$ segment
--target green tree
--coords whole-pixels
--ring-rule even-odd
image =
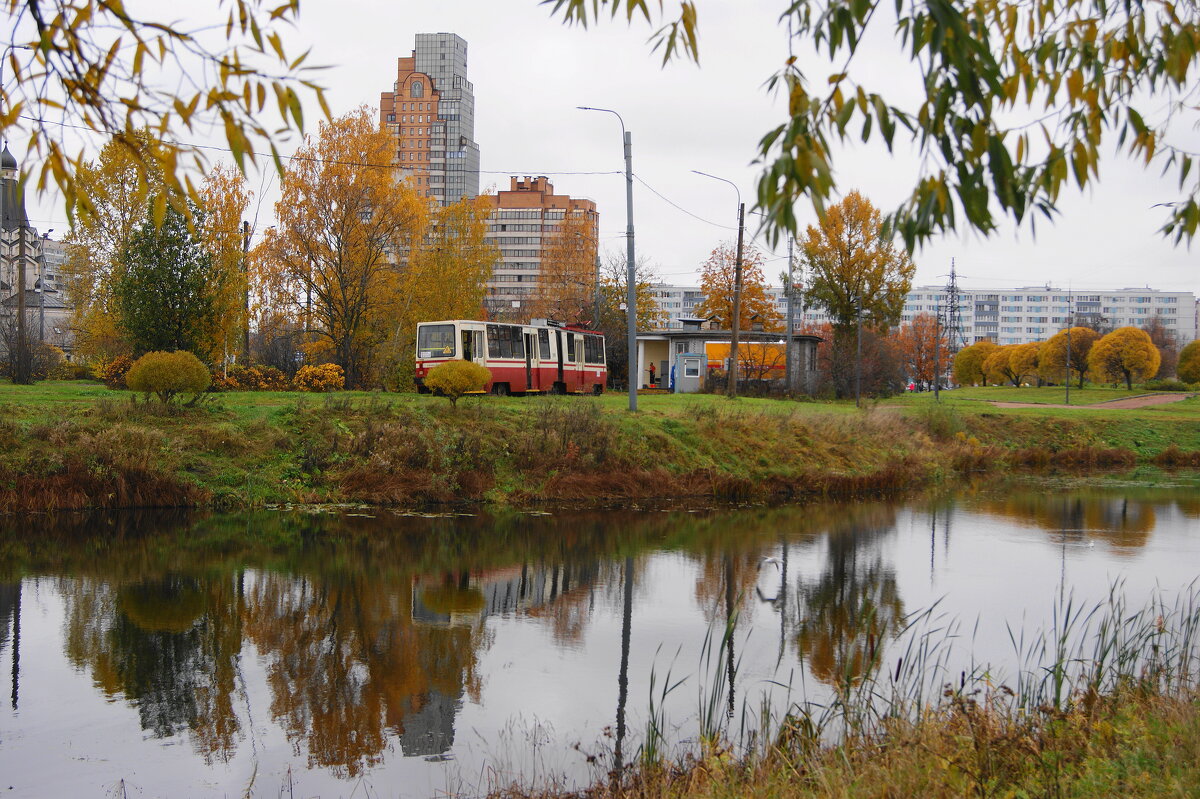
[[[1160,354],[1148,334],[1143,330],[1132,327],[1122,327],[1108,334],[1095,343],[1088,354],[1088,369],[1094,377],[1100,380],[1124,381],[1128,389],[1132,389],[1132,382],[1153,378],[1157,374],[1161,361]]]
[[[962,349],[955,355],[953,363],[953,376],[956,383],[963,386],[978,385],[987,385],[987,372],[984,365],[988,357],[999,349],[998,345],[990,341],[981,341]]]
[[[796,202],[807,197],[820,215],[835,190],[834,149],[849,138],[881,138],[888,149],[916,147],[919,166],[909,197],[888,219],[909,246],[961,225],[987,233],[997,228],[997,214],[1021,222],[1039,215],[1053,217],[1061,191],[1072,181],[1081,189],[1098,180],[1101,154],[1117,147],[1136,160],[1175,175],[1182,197],[1169,204],[1163,233],[1190,240],[1200,225],[1200,171],[1192,170],[1197,156],[1168,136],[1168,126],[1195,112],[1195,72],[1200,60],[1200,18],[1193,5],[1126,3],[1114,5],[1106,0],[1067,0],[1051,5],[1010,0],[974,4],[965,0],[898,0],[885,15],[876,3],[859,0],[787,0],[781,3],[780,25],[787,27],[787,55],[768,85],[787,96],[787,118],[760,140],[759,157],[765,165],[757,194],[776,235],[797,230]],[[651,40],[667,60],[680,53],[698,59],[698,17],[695,0],[678,0],[678,14],[659,27]],[[647,0],[552,0],[553,10],[570,23],[587,24],[603,13],[652,20]],[[905,68],[881,69],[877,60],[887,54],[886,29],[892,30],[894,60],[909,62]],[[804,69],[815,59],[833,65],[827,77]],[[875,62],[854,55],[869,46]]]
[[[207,358],[213,349],[215,327],[214,298],[219,288],[219,277],[207,252],[184,214],[168,207],[160,227],[148,219],[132,234],[124,252],[124,268],[117,280],[114,291],[118,313],[118,325],[135,353],[159,350],[187,350]],[[196,207],[192,212],[192,219],[203,219],[203,213]]]
[[[1200,338],[1189,343],[1181,350],[1177,366],[1177,374],[1180,380],[1189,383],[1200,383]]]
[[[899,320],[916,266],[908,256],[891,241],[883,229],[880,212],[857,191],[852,191],[839,203],[829,208],[816,227],[810,226],[800,243],[801,259],[811,276],[805,296],[808,305],[818,305],[826,309],[837,336],[845,336],[855,331],[860,308],[864,324],[881,329],[894,326]]]
[[[1054,382],[1064,381],[1072,378],[1067,372],[1067,345],[1068,333],[1064,328],[1041,345],[1038,356],[1039,372],[1044,379]],[[1086,327],[1071,327],[1070,332],[1070,372],[1078,375],[1079,387],[1082,388],[1085,376],[1088,369],[1088,353],[1100,336],[1097,331]]]

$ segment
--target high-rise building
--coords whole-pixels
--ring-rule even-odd
[[[510,177],[510,189],[484,197],[493,207],[489,216],[487,240],[499,248],[501,257],[488,283],[485,304],[493,316],[522,317],[522,309],[537,290],[541,271],[543,248],[569,215],[584,215],[591,225],[592,239],[595,243],[598,226],[598,214],[594,201],[555,194],[553,185],[546,176],[517,178]]]
[[[381,93],[380,106],[381,122],[397,139],[397,161],[402,173],[423,196],[437,198],[442,205],[477,196],[479,187],[479,150],[474,138],[474,105],[473,86],[467,79],[467,44],[461,37],[451,33],[416,34],[412,56],[398,58],[397,75],[392,91]]]

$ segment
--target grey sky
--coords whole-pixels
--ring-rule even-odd
[[[394,81],[396,58],[410,53],[416,32],[451,31],[468,40],[469,76],[476,88],[476,137],[481,151],[481,187],[507,188],[509,175],[549,175],[558,192],[595,199],[600,209],[602,249],[624,252],[625,209],[624,180],[620,174],[569,174],[623,170],[620,130],[613,116],[576,110],[579,104],[617,109],[633,136],[634,171],[647,185],[634,181],[636,244],[666,282],[695,282],[699,266],[719,241],[735,237],[736,198],[730,186],[691,173],[698,169],[736,181],[748,206],[753,204],[758,168],[752,165],[759,137],[784,119],[784,100],[770,96],[763,85],[787,55],[786,34],[776,21],[783,1],[700,2],[700,66],[681,60],[663,67],[646,42],[653,26],[608,20],[589,30],[566,27],[535,0],[305,0],[295,39],[313,45],[310,63],[331,65],[318,79],[328,87],[331,108],[336,115],[364,103],[373,106]],[[1036,234],[1007,226],[987,240],[969,234],[936,241],[916,253],[918,284],[941,283],[953,257],[966,287],[1051,284],[1102,289],[1147,285],[1160,289],[1200,291],[1198,253],[1165,240],[1156,232],[1166,216],[1152,205],[1178,197],[1174,182],[1116,156],[1104,160],[1100,186],[1084,194],[1068,188],[1061,204],[1062,216],[1053,224],[1039,224]],[[880,143],[844,149],[836,161],[839,190],[859,189],[884,211],[902,201],[917,175],[917,159],[904,145],[890,156]],[[907,69],[884,38],[856,62],[860,76],[881,87],[898,86]],[[66,228],[61,209],[43,201],[35,213],[40,227]],[[766,272],[772,283],[786,266],[786,243],[767,252]],[[268,224],[275,192],[267,190],[259,228]],[[798,207],[802,219],[813,219],[805,200]],[[826,69],[812,76],[823,84]]]

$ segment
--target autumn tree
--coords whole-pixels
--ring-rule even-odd
[[[462,199],[450,205],[432,208],[420,240],[409,254],[405,268],[400,269],[397,300],[391,324],[392,330],[385,350],[388,361],[384,369],[386,386],[409,387],[415,365],[416,327],[419,322],[441,319],[477,318],[481,316],[487,281],[500,257],[499,251],[486,237],[490,206],[484,197]]]
[[[933,315],[926,313],[918,313],[909,324],[902,325],[895,337],[896,346],[908,378],[919,385],[930,386],[938,376],[938,369],[945,370],[948,365],[949,355],[946,349],[945,331],[941,329]]]
[[[204,214],[200,232],[204,246],[211,259],[216,274],[218,290],[214,296],[214,311],[219,324],[214,336],[223,356],[240,352],[243,365],[249,365],[249,329],[248,306],[249,279],[247,259],[244,250],[247,231],[243,230],[244,215],[252,197],[243,174],[228,164],[219,164],[207,174],[201,189]]]
[[[801,258],[810,277],[805,297],[807,305],[818,305],[826,309],[837,336],[847,336],[855,331],[860,313],[864,325],[881,329],[895,325],[899,320],[915,269],[913,261],[887,237],[883,230],[881,216],[868,200],[856,191],[852,191],[839,203],[829,208],[816,227],[810,225],[799,243]]]
[[[1180,353],[1177,369],[1178,378],[1187,383],[1200,383],[1200,339],[1187,343]]]
[[[1143,327],[1158,350],[1161,361],[1157,377],[1175,377],[1178,359],[1178,347],[1175,334],[1164,322],[1161,316],[1155,314]]]
[[[408,184],[398,183],[392,166],[394,139],[378,127],[373,114],[365,106],[335,120],[321,123],[316,139],[308,138],[285,170],[276,209],[277,227],[265,240],[267,267],[273,281],[282,286],[278,296],[289,298],[304,325],[308,354],[314,358],[329,357],[344,369],[347,388],[357,388],[369,381],[375,349],[393,333],[402,282],[398,261],[402,253],[418,250],[428,214],[428,205]]]
[[[735,283],[736,249],[730,242],[723,242],[716,247],[701,267],[701,288],[705,299],[693,309],[696,316],[713,319],[722,329],[729,330],[732,325]],[[761,323],[764,330],[782,332],[784,321],[768,291],[763,271],[764,256],[752,244],[743,248],[742,267],[742,285],[739,326],[743,330],[749,330],[755,323]]]
[[[628,277],[625,253],[609,253],[602,260],[600,292],[601,296],[601,312],[598,328],[606,337],[606,358],[610,380],[623,381],[627,379],[628,372],[627,319],[626,312]],[[667,316],[656,300],[653,287],[657,280],[653,265],[644,257],[639,257],[635,266],[636,329],[648,330],[660,327],[666,323]]]
[[[76,351],[84,358],[105,362],[120,354],[129,353],[129,347],[119,329],[113,289],[123,273],[122,257],[134,233],[147,220],[157,179],[149,176],[127,147],[111,142],[105,145],[95,160],[81,162],[74,177],[75,183],[89,200],[77,204],[72,215],[71,227],[64,240],[69,255],[64,268],[67,295],[73,310],[72,324]],[[144,141],[138,147],[153,147],[149,130],[134,134]]]
[[[1014,345],[1009,358],[1010,367],[1020,380],[1029,379],[1038,379],[1040,386],[1039,371],[1039,357],[1041,346],[1040,342],[1029,342],[1024,344]]]
[[[987,355],[982,364],[983,371],[989,381],[1000,383],[1009,383],[1015,387],[1020,385],[1023,376],[1012,361],[1017,345],[1005,345],[997,348]]]
[[[527,313],[530,318],[546,318],[576,324],[595,321],[598,277],[598,235],[596,214],[581,210],[568,212],[552,234],[543,237],[543,247],[537,289],[528,306]]]
[[[780,3],[787,50],[768,85],[788,98],[786,118],[761,139],[758,156],[765,166],[758,185],[758,199],[776,236],[797,229],[796,202],[807,198],[819,215],[836,189],[834,155],[849,137],[882,140],[889,150],[914,147],[917,157],[911,193],[888,220],[909,246],[962,226],[988,234],[1006,217],[1016,222],[1054,215],[1061,192],[1072,181],[1082,190],[1099,179],[1101,156],[1116,147],[1138,162],[1175,175],[1182,194],[1177,201],[1161,203],[1168,209],[1163,232],[1190,241],[1200,226],[1200,186],[1193,171],[1197,157],[1169,127],[1196,111],[1192,95],[1200,54],[1200,16],[1171,4],[1109,3],[1104,0],[1066,0],[1052,7],[1015,0],[991,2],[899,0],[887,15],[877,5],[856,0],[791,0]],[[695,0],[677,0],[678,15],[660,24],[643,0],[556,0],[551,7],[569,22],[585,24],[604,14],[645,19],[658,27],[651,40],[666,60],[680,54],[699,59],[698,16]],[[829,63],[828,78],[813,73],[812,63]],[[888,54],[888,29],[893,39],[892,63],[880,66]],[[870,48],[871,58],[853,58],[860,48]]]
[[[980,385],[987,385],[987,372],[984,367],[986,359],[999,348],[996,343],[984,340],[964,348],[955,355],[953,363],[953,376],[956,383],[963,386]]]
[[[193,184],[183,174],[188,167],[203,172],[206,166],[205,147],[185,143],[199,130],[219,130],[240,169],[259,160],[261,154],[278,157],[278,145],[290,131],[303,129],[302,94],[315,98],[327,115],[322,89],[308,79],[307,52],[298,53],[284,41],[299,15],[299,0],[218,0],[217,7],[228,12],[223,26],[181,21],[176,10],[152,4],[131,10],[123,3],[76,0],[5,0],[13,46],[5,49],[4,82],[0,89],[0,129],[8,140],[25,140],[35,184],[42,191],[55,184],[64,196],[68,214],[92,212],[93,200],[85,178],[83,152],[73,153],[63,141],[63,123],[104,134],[126,162],[137,183],[146,183],[160,200],[153,216],[160,222],[169,197],[177,210],[185,210],[184,198],[199,201]],[[154,130],[153,139],[139,135],[141,129]]]
[[[113,288],[119,328],[134,352],[186,350],[207,359],[211,357],[216,341],[217,322],[215,298],[222,293],[221,278],[185,215],[169,206],[160,225],[147,218],[132,235],[122,255],[123,268]],[[193,208],[191,220],[202,220],[204,212]]]
[[[1067,340],[1068,332],[1064,328],[1041,345],[1038,356],[1039,372],[1044,379],[1057,383],[1072,378],[1067,372],[1068,360]],[[1088,370],[1088,354],[1091,348],[1100,337],[1099,333],[1088,327],[1071,327],[1070,332],[1070,351],[1069,362],[1071,374],[1078,375],[1079,388],[1082,388],[1085,376]]]
[[[1132,382],[1153,378],[1157,374],[1161,360],[1158,350],[1144,330],[1132,327],[1122,327],[1099,339],[1090,349],[1087,362],[1089,371],[1098,381],[1115,381],[1124,380],[1128,389],[1132,389]]]

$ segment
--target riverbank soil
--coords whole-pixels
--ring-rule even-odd
[[[726,500],[886,494],[979,471],[1055,467],[1129,468],[1143,461],[1165,466],[1200,465],[1200,398],[1145,408],[999,408],[966,398],[905,397],[897,406],[856,410],[852,404],[692,395],[646,396],[636,414],[626,412],[624,395],[588,397],[469,398],[452,407],[445,399],[410,394],[239,392],[211,395],[197,407],[170,406],[86,382],[49,382],[30,387],[0,384],[0,511],[167,506],[256,507],[281,504],[348,502],[408,506],[434,502],[472,502],[517,507],[544,501],[605,502],[650,498],[708,497]]]

